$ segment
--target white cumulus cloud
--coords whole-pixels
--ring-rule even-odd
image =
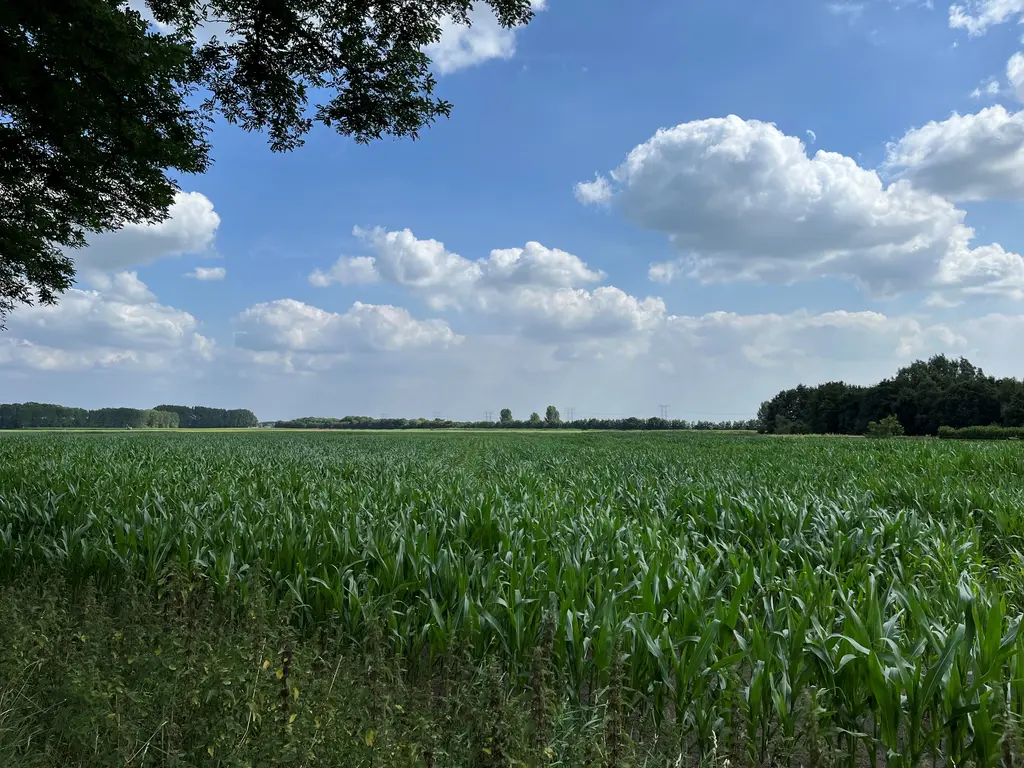
[[[479,262],[480,272],[480,284],[484,287],[541,286],[568,288],[582,284],[595,283],[606,277],[602,271],[590,269],[581,259],[574,255],[561,250],[548,248],[532,240],[522,248],[492,249],[488,258]]]
[[[670,265],[653,265],[648,276],[663,281],[682,274],[706,281],[745,279],[784,283],[838,275],[855,279],[871,293],[882,297],[912,290],[953,291],[1021,295],[1024,290],[1024,260],[996,244],[973,247],[974,231],[964,223],[966,214],[943,197],[918,189],[905,179],[886,185],[875,171],[861,168],[852,158],[820,150],[810,157],[802,140],[784,134],[773,124],[731,116],[685,123],[656,133],[650,140],[634,148],[611,176],[611,204],[638,227],[667,234],[681,256]]]
[[[212,202],[199,192],[178,192],[170,209],[168,218],[155,224],[129,223],[119,230],[92,236],[86,247],[70,253],[79,272],[114,272],[149,264],[163,258],[190,253],[202,253],[212,246],[220,221]]]
[[[410,288],[455,299],[470,297],[479,298],[481,290],[530,286],[557,288],[569,288],[600,281],[605,276],[603,272],[589,268],[579,257],[559,249],[548,248],[532,240],[521,248],[493,249],[487,258],[472,260],[448,250],[441,241],[417,238],[410,230],[388,231],[380,227],[367,230],[356,227],[353,232],[363,240],[375,255],[361,262],[358,269],[368,271],[371,267],[380,279]],[[339,262],[344,270],[352,269],[352,259]]]
[[[658,325],[665,316],[665,305],[659,297],[636,298],[612,286],[588,287],[601,282],[606,276],[603,271],[589,267],[583,260],[573,254],[532,241],[521,247],[492,250],[486,258],[468,259],[447,249],[441,241],[417,238],[410,230],[388,231],[379,227],[367,231],[357,227],[354,231],[367,245],[375,256],[340,260],[328,272],[316,271],[309,278],[316,286],[342,281],[356,271],[366,283],[371,277],[404,287],[424,298],[433,309],[455,308],[489,315],[506,320],[530,336],[554,341],[561,340],[578,347],[582,337],[605,338],[644,334]]]
[[[257,352],[303,353],[326,356],[346,356],[359,353],[396,352],[404,349],[455,344],[462,340],[444,321],[435,319],[417,320],[406,309],[387,305],[375,305],[356,302],[345,313],[335,313],[291,299],[282,299],[252,306],[241,313],[236,320],[237,332],[234,339],[237,347]]]
[[[562,339],[568,334],[579,334],[591,337],[608,337],[654,330],[662,323],[666,316],[666,308],[662,299],[653,297],[639,299],[613,286],[601,286],[592,291],[564,288],[551,291],[528,288],[513,295],[511,308],[530,326],[534,325],[545,334],[555,332],[553,339]]]
[[[584,204],[605,204],[610,200],[612,191],[611,186],[607,178],[600,175],[596,175],[594,180],[586,182],[580,182],[575,185],[574,192],[577,200]]]
[[[886,168],[911,182],[917,187],[957,200],[972,201],[992,199],[1024,199],[1024,112],[1010,113],[1000,104],[982,110],[976,114],[960,115],[955,113],[944,121],[929,123],[923,127],[910,130],[899,141],[888,145]]]
[[[64,294],[57,305],[37,305],[21,307],[8,318],[8,329],[0,340],[0,360],[12,365],[45,370],[76,370],[117,365],[149,370],[166,370],[182,364],[184,360],[209,359],[213,356],[214,341],[199,334],[197,320],[187,312],[161,304],[134,272],[123,272],[101,280],[95,290],[71,289]]]

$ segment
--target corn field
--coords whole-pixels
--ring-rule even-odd
[[[39,570],[114,592],[127,578],[156,585],[169,574],[185,574],[241,605],[256,589],[286,607],[299,628],[336,627],[355,642],[380,629],[393,652],[422,674],[454,651],[502,660],[525,686],[541,650],[561,694],[580,705],[617,703],[678,735],[702,754],[760,766],[780,755],[799,765],[1014,765],[1024,753],[1019,741],[1024,710],[1024,638],[1017,633],[1024,604],[1024,451],[1014,443],[801,439],[689,434],[164,434],[94,435],[50,433],[0,435],[0,578],[10,583]]]

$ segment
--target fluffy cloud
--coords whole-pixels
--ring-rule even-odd
[[[129,223],[119,230],[92,236],[86,249],[71,253],[77,269],[86,272],[114,272],[152,263],[162,258],[189,253],[200,253],[210,248],[220,223],[220,218],[209,199],[197,192],[177,193],[167,219],[154,224]]]
[[[479,280],[481,272],[480,265],[447,250],[442,242],[431,239],[418,239],[409,229],[389,232],[379,227],[369,230],[356,227],[352,232],[364,241],[375,254],[372,260],[375,272],[382,279],[405,287],[433,292],[462,292],[471,287]],[[351,261],[346,261],[347,269],[356,270]]]
[[[957,200],[1024,199],[1024,111],[1011,114],[1002,106],[996,105],[968,115],[955,114],[941,122],[931,122],[922,127],[908,131],[899,141],[889,144],[886,168],[909,180],[917,187]]]
[[[1007,65],[1007,79],[1016,96],[1019,101],[1024,102],[1024,53],[1018,52],[1012,56]]]
[[[448,250],[441,241],[417,238],[410,230],[387,231],[379,227],[371,230],[354,229],[375,255],[371,257],[342,258],[328,272],[317,270],[309,278],[314,285],[382,280],[403,287],[423,296],[430,306],[440,310],[449,307],[499,316],[514,323],[521,331],[538,338],[557,339],[577,350],[586,338],[605,338],[647,333],[661,322],[667,313],[662,299],[651,297],[639,299],[609,285],[590,289],[580,287],[595,284],[607,277],[601,270],[592,269],[576,255],[529,241],[523,248],[493,249],[486,258],[471,260]]]
[[[662,280],[685,274],[705,281],[748,279],[785,283],[830,276],[852,277],[874,295],[891,295],[910,290],[955,291],[1020,295],[1024,289],[1024,260],[996,245],[971,247],[975,232],[964,224],[965,214],[944,198],[915,188],[905,179],[886,185],[875,171],[860,168],[852,158],[822,150],[809,157],[802,140],[784,134],[772,124],[731,116],[687,123],[662,131],[631,151],[609,180],[609,202],[640,228],[666,233],[681,255],[675,263],[653,266],[649,276]]]
[[[523,323],[527,331],[532,331],[536,334],[551,334],[552,338],[565,341],[577,335],[587,338],[612,337],[642,333],[657,329],[666,317],[665,305],[661,298],[650,297],[640,300],[615,287],[605,286],[590,290],[563,288],[552,291],[527,288],[514,294],[511,308]]]
[[[605,276],[603,272],[591,269],[577,256],[558,249],[550,249],[536,242],[529,242],[522,248],[494,249],[486,259],[470,260],[446,249],[443,243],[432,239],[419,239],[409,230],[387,231],[379,227],[367,231],[357,227],[354,231],[374,253],[374,257],[362,260],[354,259],[342,260],[331,270],[360,271],[372,268],[378,277],[389,282],[454,300],[482,299],[481,292],[490,289],[510,289],[518,287],[556,288],[571,288],[600,281]]]
[[[972,36],[984,34],[990,26],[998,25],[1018,17],[1024,20],[1024,0],[968,0],[964,5],[955,4],[950,7],[949,16],[950,27],[964,29]]]
[[[371,257],[342,257],[330,269],[325,271],[318,269],[311,273],[308,278],[310,283],[317,287],[326,287],[332,284],[351,285],[372,283],[377,281],[378,277],[375,266],[375,259]]]
[[[562,250],[546,248],[539,243],[531,241],[523,248],[494,249],[488,259],[477,262],[480,269],[480,284],[484,287],[504,288],[518,286],[539,286],[567,288],[582,284],[596,283],[606,276],[601,270],[592,270],[579,258]]]
[[[117,365],[146,370],[166,370],[181,364],[184,360],[209,359],[213,356],[213,341],[197,333],[198,321],[189,313],[157,303],[156,298],[134,273],[121,273],[101,280],[95,290],[72,289],[62,296],[59,304],[20,307],[8,320],[8,330],[0,342],[0,358],[5,364],[43,370],[75,370]]]
[[[458,343],[461,339],[445,322],[437,319],[417,320],[404,308],[355,302],[346,313],[334,313],[291,299],[284,299],[255,305],[242,312],[237,319],[236,347],[258,353],[277,353],[288,356],[297,353],[336,360],[360,353],[396,352],[401,350],[428,347],[444,347]],[[257,361],[275,359],[265,356]]]
[[[138,277],[137,272],[121,272],[113,275],[99,274],[93,276],[91,283],[97,297],[101,296],[105,300],[115,300],[130,305],[142,305],[156,302],[156,297]]]
[[[185,274],[185,277],[192,278],[201,281],[219,281],[225,279],[226,275],[226,268],[222,267],[216,267],[206,268],[197,266],[190,272]]]
[[[509,59],[514,56],[516,48],[516,31],[502,27],[490,6],[481,2],[473,5],[469,15],[470,25],[460,23],[451,17],[445,17],[441,22],[441,38],[436,42],[426,47],[425,51],[440,74],[447,74],[474,66],[493,59]],[[544,10],[547,0],[530,0],[534,11]]]
[[[584,204],[597,204],[602,205],[607,203],[611,199],[612,193],[612,188],[607,178],[597,174],[594,180],[586,182],[580,182],[575,185],[574,190],[575,196],[578,201]]]

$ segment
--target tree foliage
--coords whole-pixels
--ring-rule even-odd
[[[886,438],[899,437],[905,435],[905,430],[895,415],[890,415],[878,421],[872,421],[868,423],[866,430],[866,436],[876,438]]]
[[[1006,427],[1024,427],[1024,382],[1012,378],[994,379],[964,358],[955,359],[938,354],[927,361],[917,361],[899,370],[895,376],[868,387],[832,382],[813,387],[801,385],[781,392],[762,404],[758,412],[758,430],[768,433],[808,433],[865,434],[870,422],[882,422],[886,417],[894,416],[907,435],[936,435],[941,425],[957,428],[996,424]]]
[[[0,4],[0,164],[0,319],[18,303],[51,302],[71,285],[74,269],[66,250],[85,245],[85,233],[116,229],[130,221],[156,221],[166,217],[177,187],[167,172],[202,173],[209,163],[203,116],[185,103],[192,47],[177,38],[149,33],[138,13],[118,6],[116,0],[79,0],[58,5],[46,2],[13,2]]]
[[[0,429],[47,428],[178,428],[178,418],[176,414],[150,409],[118,408],[106,408],[90,410],[43,403],[27,402],[29,403],[0,404]]]
[[[0,429],[44,428],[196,428],[253,427],[258,424],[257,418],[249,409],[230,410],[211,408],[160,405],[153,409],[109,408],[90,410],[43,403],[26,403],[0,404]]]
[[[177,405],[158,405],[155,410],[174,413],[178,416],[178,425],[183,428],[245,428],[258,426],[259,422],[254,413],[247,409],[233,409],[211,408],[199,406],[193,407]]]
[[[546,409],[544,422],[548,426],[553,426],[558,425],[561,421],[560,414],[556,407],[552,405],[548,405]]]
[[[248,131],[266,131],[273,151],[295,149],[316,122],[364,144],[387,135],[416,137],[423,128],[451,112],[452,104],[434,95],[436,85],[424,47],[439,40],[445,16],[467,23],[473,0],[146,0],[157,25],[150,25],[123,0],[78,0],[57,4],[45,1],[0,3],[0,241],[0,319],[18,303],[51,302],[71,285],[75,269],[67,251],[84,246],[86,234],[118,229],[126,223],[165,220],[177,189],[175,174],[203,173],[210,164],[208,127],[218,115]],[[487,4],[506,27],[528,23],[532,14],[530,0],[475,0]],[[199,32],[213,28],[221,32],[201,42]]]

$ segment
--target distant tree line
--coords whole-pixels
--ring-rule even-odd
[[[29,402],[28,403],[0,404],[0,429],[44,428],[178,428],[177,414],[153,409],[109,408],[89,410],[52,404]]]
[[[245,409],[229,409],[211,408],[199,406],[194,407],[175,405],[158,405],[155,410],[178,414],[178,426],[182,428],[245,428],[258,426],[260,422],[252,411]]]
[[[445,419],[405,418],[376,418],[365,416],[346,416],[342,418],[308,417],[276,422],[275,427],[295,429],[370,429],[391,430],[414,429],[564,429],[587,430],[753,430],[757,428],[757,420],[711,422],[703,421],[669,420],[655,417],[647,418],[632,417],[616,419],[600,419],[594,418],[563,421],[557,409],[549,405],[543,418],[536,411],[526,420],[515,420],[509,408],[502,409],[498,421],[457,421]]]
[[[0,404],[0,429],[49,428],[199,428],[235,426],[242,427],[255,426],[259,423],[252,411],[162,405],[153,409],[109,408],[90,410],[43,403],[26,403]]]
[[[964,358],[953,359],[939,354],[926,361],[917,361],[899,370],[896,375],[871,386],[858,386],[836,381],[810,387],[802,385],[783,391],[761,405],[757,420],[759,432],[782,434],[866,434],[872,422],[880,426],[887,417],[894,416],[906,435],[937,435],[941,426],[959,429],[970,427],[1024,427],[1024,382],[1013,378],[993,378]]]

